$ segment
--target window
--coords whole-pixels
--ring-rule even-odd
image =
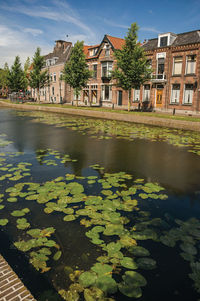
[[[50,77],[50,81],[54,80],[53,79],[53,76],[51,72]]]
[[[97,48],[92,48],[94,49],[91,49],[89,53],[90,53],[90,56],[95,56],[97,51]]]
[[[140,89],[138,86],[138,88],[134,90],[134,97],[133,102],[139,102],[140,100]]]
[[[52,95],[54,95],[54,91],[55,93],[54,88],[54,87],[52,87]]]
[[[157,60],[158,65],[157,70],[157,74],[163,74],[164,72],[165,59],[163,58],[158,58],[158,62]]]
[[[171,97],[171,101],[172,105],[174,102],[174,104],[179,103],[180,91],[180,84],[173,84],[172,86]]]
[[[92,103],[97,103],[97,85],[91,85],[91,99]]]
[[[106,57],[109,57],[110,55],[110,49],[109,45],[106,45],[105,54]]]
[[[111,76],[112,66],[113,65],[112,62],[103,62],[102,65],[102,77],[109,77]]]
[[[93,65],[93,78],[96,79],[97,77],[97,64]]]
[[[54,78],[54,82],[56,82],[56,73],[54,73],[53,80]]]
[[[60,71],[59,78],[61,80],[63,80],[63,73],[64,72]]]
[[[104,101],[108,100],[106,101],[111,101],[112,99],[112,86],[106,85],[102,85],[102,91],[101,89],[102,95],[102,100]]]
[[[186,74],[193,74],[195,73],[196,65],[196,56],[194,55],[188,55],[186,58]]]
[[[192,104],[193,94],[193,84],[185,84],[184,95],[183,103],[186,104]]]
[[[180,75],[182,72],[182,64],[183,58],[181,57],[174,57],[174,62],[173,71],[173,75]]]
[[[168,36],[163,36],[165,37],[161,37],[160,40],[160,47],[162,47],[167,46],[168,40]]]
[[[143,101],[150,101],[150,85],[148,84],[143,86],[145,87],[144,88]]]

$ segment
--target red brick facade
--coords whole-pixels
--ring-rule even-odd
[[[174,109],[184,113],[195,113],[200,111],[200,31],[194,31],[180,34],[168,33],[158,35],[158,38],[149,40],[142,45],[147,57],[151,62],[153,72],[151,80],[137,89],[132,90],[131,101],[131,109],[149,109],[159,111],[164,111],[173,112]],[[111,79],[110,72],[114,68],[116,63],[114,53],[115,49],[121,49],[126,42],[122,39],[105,35],[100,45],[84,46],[84,50],[89,69],[93,71],[93,75],[79,97],[79,105],[94,105],[127,109],[128,103],[128,93],[115,86],[115,81]],[[45,97],[41,97],[43,101],[60,102],[60,97],[63,93],[63,102],[70,103],[74,103],[76,98],[72,89],[62,81],[58,81],[58,75],[56,81],[52,80],[50,87],[43,89],[42,94],[45,90]],[[64,60],[62,59],[53,66],[48,67],[50,74],[59,73],[64,68],[64,64],[69,55]],[[56,56],[55,54],[58,50],[60,44],[54,48],[54,52],[45,57],[48,59]],[[52,99],[51,90],[53,86],[54,94]],[[58,42],[67,43],[63,41],[56,41]],[[60,51],[59,55],[64,55]]]

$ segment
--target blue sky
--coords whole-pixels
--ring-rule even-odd
[[[157,37],[158,33],[171,32],[180,33],[200,29],[200,0],[180,0],[176,1],[170,0],[155,1],[139,0],[102,0],[100,1],[90,0],[0,0],[0,68],[7,62],[12,64],[16,55],[19,55],[23,64],[29,55],[31,59],[38,45],[41,49],[43,55],[53,50],[55,40],[60,39],[71,41],[74,43],[79,39],[90,45],[100,43],[104,35],[107,34],[123,38],[126,34],[127,30],[131,23],[137,22],[140,28],[138,35],[140,41]]]

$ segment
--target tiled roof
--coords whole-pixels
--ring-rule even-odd
[[[97,48],[101,45],[99,44],[96,45],[88,46],[89,48],[87,49],[90,49]]]
[[[121,38],[109,36],[110,35],[106,35],[109,40],[115,49],[122,49],[122,48],[125,44],[125,40]]]
[[[174,41],[171,46],[179,46],[191,44],[196,43],[200,43],[200,30],[196,30],[194,31],[177,34],[177,36],[175,40]],[[158,38],[154,39],[151,39],[145,43],[142,47],[147,51],[149,50],[153,50],[157,48],[158,42]]]
[[[66,42],[66,44],[67,44],[65,49],[61,48],[54,47],[54,51],[53,52],[46,55],[44,57],[45,60],[50,59],[57,57],[59,59],[57,60],[55,65],[62,64],[60,63],[65,63],[69,56],[70,55],[72,43],[70,42]],[[58,41],[59,43],[59,40]]]
[[[84,44],[83,50],[86,57],[87,58],[89,54],[89,48],[91,48],[91,46],[85,45]]]

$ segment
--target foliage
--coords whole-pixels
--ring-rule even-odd
[[[78,106],[78,97],[80,93],[81,89],[85,87],[87,83],[89,78],[91,77],[91,73],[88,69],[83,48],[83,42],[77,41],[72,49],[69,61],[66,62],[64,70],[64,74],[63,76],[65,80],[74,90],[76,95],[76,100]]]
[[[25,89],[25,79],[24,72],[21,66],[20,59],[20,57],[16,55],[15,60],[9,72],[8,79],[8,84],[11,91],[13,91],[17,92]]]
[[[32,89],[33,88],[37,90],[38,99],[40,102],[40,98],[39,89],[44,87],[48,82],[49,79],[47,70],[42,71],[42,70],[44,66],[44,57],[40,55],[41,51],[40,48],[37,48],[33,58],[32,69],[30,73],[29,82],[29,83]]]
[[[137,88],[145,82],[150,78],[151,70],[147,62],[144,51],[140,44],[137,40],[137,35],[138,27],[136,23],[133,23],[129,29],[126,37],[125,38],[125,44],[122,49],[116,50],[114,54],[117,61],[116,67],[112,73],[112,77],[117,80],[117,86],[129,92],[129,99],[128,110],[130,110],[131,92],[131,88]]]

